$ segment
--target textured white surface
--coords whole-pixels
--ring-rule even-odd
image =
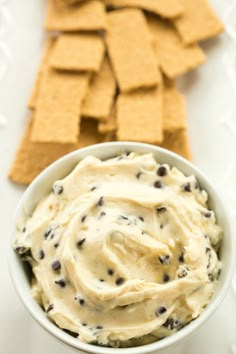
[[[25,125],[28,114],[26,104],[35,75],[40,58],[44,35],[42,29],[45,0],[4,0],[0,0],[0,158],[0,215],[1,220],[0,257],[0,277],[1,281],[0,312],[1,327],[0,336],[0,353],[9,354],[21,353],[28,354],[49,354],[54,353],[61,354],[72,353],[45,332],[32,320],[19,301],[12,286],[8,272],[6,258],[8,242],[8,235],[15,206],[25,188],[8,183],[6,176]],[[194,162],[211,178],[213,183],[224,193],[232,211],[232,217],[236,217],[236,106],[236,1],[226,0],[211,0],[217,12],[227,25],[228,35],[224,34],[218,38],[202,44],[208,55],[208,60],[206,64],[194,72],[187,75],[179,81],[179,86],[187,98],[189,130]],[[180,348],[173,349],[170,353],[195,354],[207,354],[211,352],[217,354],[235,353],[236,343],[235,331],[236,325],[236,277],[234,283],[224,302],[207,324],[203,327]]]

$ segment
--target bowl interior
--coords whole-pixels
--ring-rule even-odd
[[[11,242],[15,234],[17,220],[25,217],[31,215],[35,207],[42,197],[48,194],[51,190],[52,185],[55,180],[65,177],[75,166],[81,159],[88,155],[93,155],[99,158],[104,159],[110,158],[126,151],[133,151],[143,153],[148,152],[152,152],[159,163],[167,163],[180,169],[184,174],[189,175],[193,174],[197,177],[200,187],[208,192],[209,196],[209,207],[216,212],[217,220],[218,224],[224,229],[224,236],[220,254],[223,266],[222,270],[215,293],[210,303],[200,317],[175,334],[158,342],[140,347],[133,348],[119,349],[104,348],[82,343],[64,332],[51,322],[41,307],[32,299],[30,291],[29,268],[23,264],[16,255],[12,248],[11,243],[9,249],[9,262],[12,278],[16,289],[24,305],[32,315],[41,325],[58,338],[71,346],[82,350],[88,353],[114,353],[133,354],[153,352],[170,345],[185,337],[201,325],[218,306],[225,294],[230,283],[233,269],[232,262],[233,258],[232,235],[231,225],[229,221],[229,216],[222,200],[203,174],[193,165],[184,159],[175,154],[168,151],[151,145],[136,143],[106,143],[96,145],[76,151],[60,159],[47,168],[44,172],[40,174],[25,192],[17,208],[14,219],[13,230],[11,236]]]

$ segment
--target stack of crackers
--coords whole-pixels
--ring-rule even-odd
[[[189,159],[191,158],[187,133],[185,99],[176,87],[175,79],[181,75],[196,68],[206,60],[206,56],[197,42],[215,36],[223,30],[223,26],[206,0],[53,0],[49,0],[47,10],[45,25],[47,37],[40,67],[29,102],[31,112],[28,124],[8,177],[18,183],[28,184],[48,165],[65,154],[84,146],[101,142],[114,140],[127,141],[139,141],[158,145],[176,152]]]

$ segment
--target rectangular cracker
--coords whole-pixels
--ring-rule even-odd
[[[107,57],[106,57],[99,72],[94,74],[89,87],[88,92],[83,103],[81,111],[82,116],[90,117],[98,120],[105,119],[111,114],[111,110],[115,95],[116,91],[116,83],[109,61]]]
[[[81,104],[86,94],[89,81],[89,74],[83,73],[59,72],[51,68],[47,68],[43,73],[41,80],[39,95],[37,100],[35,116],[32,132],[32,141],[37,142],[48,142],[71,143],[75,143],[77,140],[79,132],[79,127]]]
[[[50,65],[56,69],[64,70],[87,71],[93,71],[97,72],[100,68],[103,60],[104,54],[105,49],[103,39],[97,34],[61,34],[58,38],[54,46],[51,56],[50,61]]]
[[[182,4],[184,7],[184,11],[183,15],[179,17],[174,20],[174,24],[180,35],[182,39],[185,44],[189,44],[216,36],[224,30],[224,26],[217,16],[207,0],[181,0]]]
[[[40,65],[33,88],[31,93],[30,98],[28,102],[28,108],[33,109],[31,110],[35,109],[36,105],[36,103],[39,91],[41,76],[44,69],[48,63],[48,61],[49,57],[50,57],[54,42],[55,39],[52,37],[48,37],[45,44],[44,48],[44,52],[42,57]]]
[[[143,89],[132,93],[122,94],[118,97],[116,110],[117,128],[117,136],[118,140],[139,141],[156,144],[162,142],[163,137],[162,126],[162,91],[161,86],[154,88],[145,90]]]
[[[46,30],[51,31],[88,31],[105,30],[107,25],[106,18],[105,4],[101,1],[95,0],[88,1],[76,6],[66,6],[59,4],[54,0],[49,0],[45,22],[45,26]]]
[[[26,129],[12,165],[9,174],[9,179],[17,183],[24,184],[30,184],[36,176],[44,169],[53,162],[66,154],[79,148],[101,142],[105,140],[102,136],[97,133],[97,125],[95,121],[90,120],[82,121],[81,124],[81,133],[79,139],[79,141],[74,144],[46,143],[35,143],[31,141],[32,128],[33,124],[33,119],[31,119]]]
[[[144,10],[152,12],[163,17],[169,18],[173,18],[182,14],[184,9],[181,3],[181,0],[105,0],[105,4],[109,6],[111,6],[115,8],[124,7],[131,7],[140,8]]]
[[[191,156],[191,152],[190,148],[188,135],[186,129],[182,129],[184,130],[180,130],[173,132],[165,132],[164,135],[164,139],[162,144],[160,145],[164,148],[172,151],[191,161],[192,157]]]
[[[202,49],[196,44],[192,44],[187,46],[183,44],[176,30],[169,21],[165,20],[158,19],[156,16],[148,15],[147,17],[151,32],[153,36],[154,44],[156,52],[156,57],[162,70],[168,77],[172,79],[185,73],[197,67],[202,64],[205,60],[205,55]]]
[[[115,109],[113,109],[110,115],[107,119],[106,121],[102,121],[98,123],[98,131],[102,134],[113,133],[113,134],[115,133],[117,128],[116,115]]]
[[[141,10],[135,9],[124,9],[111,12],[108,15],[108,30],[106,36],[106,40],[109,54],[115,75],[121,91],[124,92],[142,87],[148,87],[156,85],[161,80],[156,61],[154,50],[152,46],[151,38],[145,18]]]
[[[185,99],[183,95],[179,92],[175,85],[175,81],[164,79],[163,96],[163,127],[164,131],[173,132],[177,130],[183,129],[187,127],[186,116],[186,108]]]

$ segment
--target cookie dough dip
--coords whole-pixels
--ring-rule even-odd
[[[214,211],[208,209],[207,192],[200,189],[194,176],[186,176],[176,168],[165,164],[160,165],[151,153],[143,154],[129,152],[104,161],[92,156],[85,157],[66,178],[54,182],[51,194],[42,199],[31,216],[21,222],[14,243],[14,249],[22,258],[30,263],[34,276],[32,282],[32,295],[57,325],[77,337],[79,341],[114,347],[125,347],[141,345],[159,340],[176,332],[200,315],[209,302],[214,291],[221,266],[218,256],[218,252],[222,238],[222,231],[216,222]]]

